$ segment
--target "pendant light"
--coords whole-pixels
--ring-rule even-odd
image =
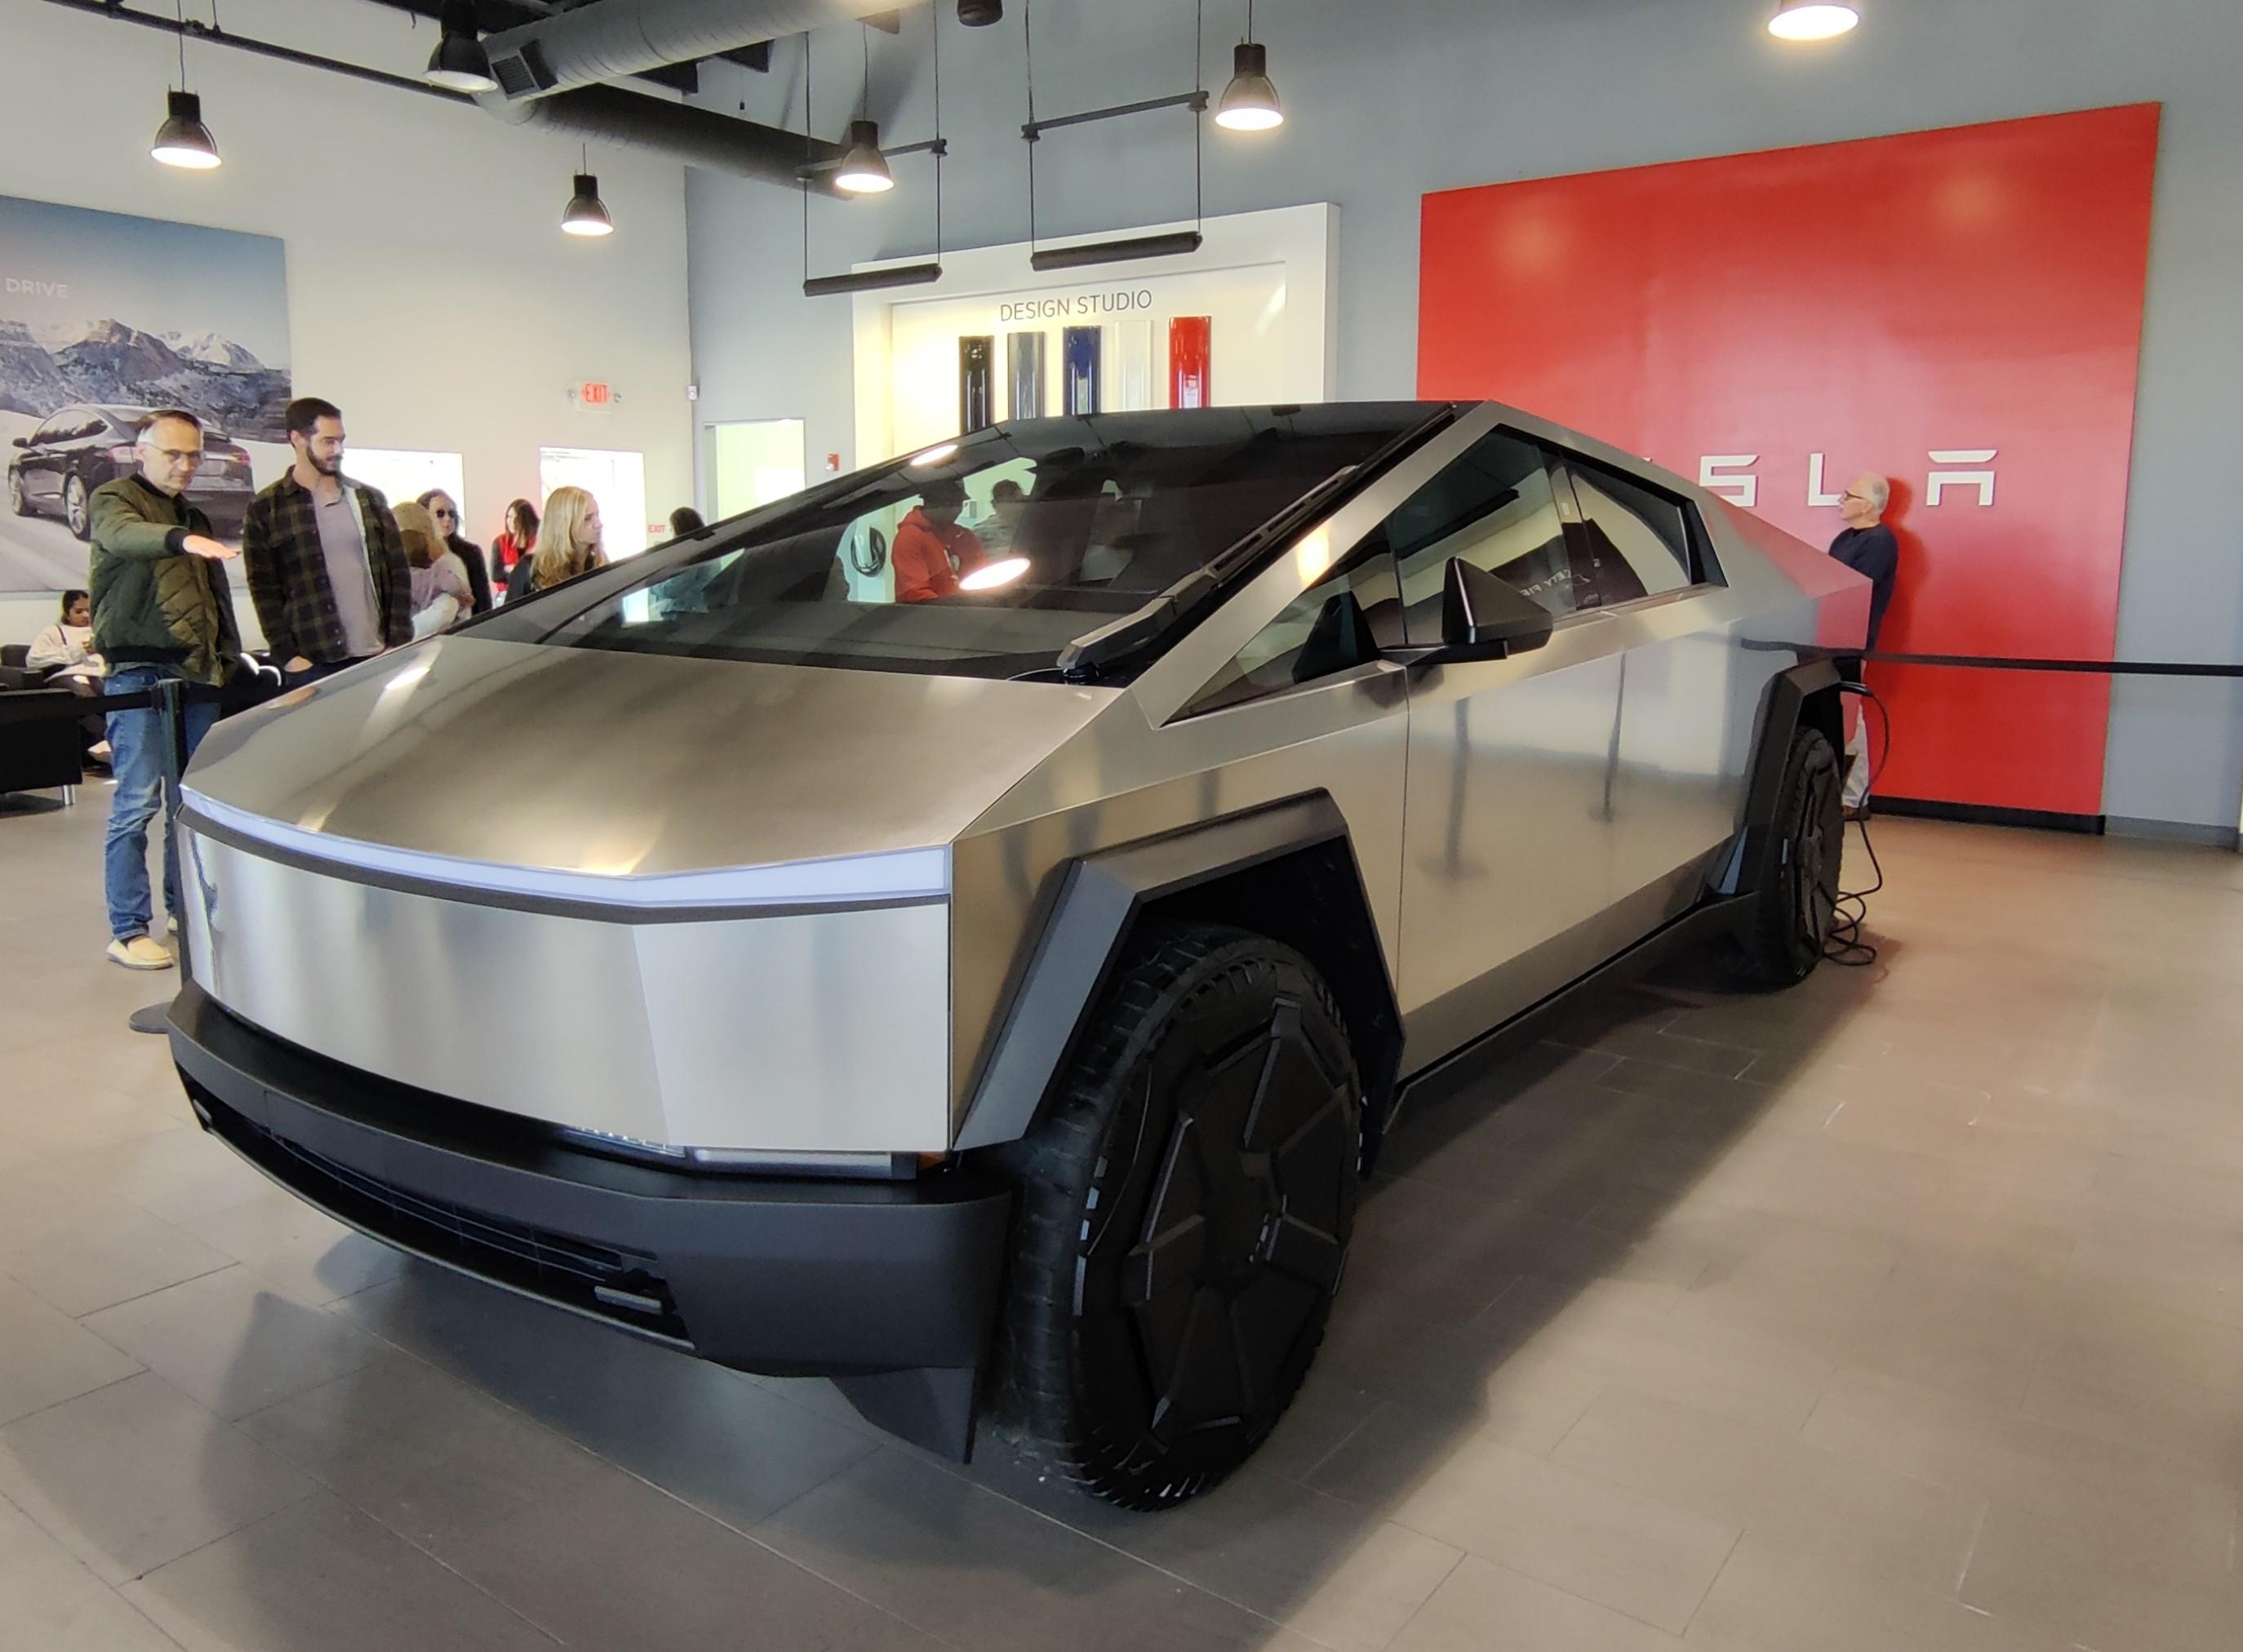
[[[1780,0],[1768,24],[1770,34],[1789,42],[1812,42],[1831,39],[1849,32],[1860,23],[1858,6],[1850,0]]]
[[[876,123],[859,119],[850,124],[847,151],[833,179],[836,187],[855,193],[877,193],[892,190],[894,180],[879,145],[879,130]]]
[[[1222,97],[1215,117],[1216,124],[1229,131],[1248,131],[1270,130],[1283,124],[1284,118],[1276,88],[1268,75],[1266,47],[1253,39],[1252,0],[1247,0],[1247,39],[1236,45],[1234,55],[1234,74]]]
[[[184,0],[179,0],[178,14],[180,25],[178,37],[180,89],[167,91],[167,116],[152,143],[151,157],[161,164],[183,170],[212,170],[220,165],[221,158],[213,138],[202,118],[199,97],[185,90]]]
[[[596,176],[582,171],[574,177],[574,192],[562,216],[561,227],[565,233],[582,238],[601,238],[613,233],[615,225],[600,197]]]
[[[478,38],[474,0],[445,0],[441,17],[441,40],[428,63],[423,79],[439,87],[471,95],[498,90],[485,49]]]
[[[150,152],[152,158],[165,165],[188,170],[211,170],[222,164],[214,139],[202,120],[199,97],[179,90],[168,92],[168,117],[157,133]]]
[[[880,193],[893,189],[893,179],[879,146],[878,124],[864,117],[869,93],[869,27],[861,26],[865,39],[864,78],[860,89],[859,117],[850,123],[846,150],[833,180],[836,187],[853,194]]]

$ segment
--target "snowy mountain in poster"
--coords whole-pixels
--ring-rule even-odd
[[[0,409],[43,416],[71,401],[120,405],[185,407],[239,439],[279,441],[291,384],[286,372],[265,367],[250,350],[212,331],[183,339],[177,332],[159,336],[110,317],[90,322],[56,348],[42,344],[23,323],[0,319]]]

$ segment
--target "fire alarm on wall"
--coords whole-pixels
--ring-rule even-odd
[[[606,381],[587,381],[578,386],[578,399],[583,405],[596,406],[610,404],[613,399],[611,387]]]
[[[825,458],[825,469],[830,473],[839,473],[841,469],[841,455],[837,452],[829,452]]]

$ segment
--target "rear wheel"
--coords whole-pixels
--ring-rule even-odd
[[[1841,778],[1836,755],[1828,738],[1817,729],[1802,728],[1793,737],[1773,827],[1776,839],[1759,889],[1750,925],[1740,941],[1740,973],[1751,983],[1771,988],[1788,987],[1805,979],[1824,954],[1833,925],[1843,843]]]
[[[65,521],[71,533],[82,541],[90,539],[91,529],[88,493],[82,478],[74,475],[67,480],[64,499]]]
[[[1193,1497],[1246,1460],[1286,1409],[1319,1346],[1346,1257],[1357,1199],[1360,1083],[1340,1014],[1314,968],[1292,949],[1242,930],[1190,925],[1146,936],[1097,1009],[1094,1033],[1052,1111],[1011,1153],[1023,1200],[1005,1316],[995,1420],[1030,1454],[1108,1500],[1155,1510]]]

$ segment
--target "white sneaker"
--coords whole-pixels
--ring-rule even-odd
[[[168,948],[144,934],[113,940],[106,949],[107,957],[112,961],[130,969],[149,971],[168,969],[174,967],[174,959]]]
[[[165,926],[167,934],[175,936],[179,933],[180,925],[178,918],[175,915],[167,915]]]
[[[92,760],[106,765],[111,760],[112,750],[110,742],[105,739],[94,744],[89,750],[88,755]]]

